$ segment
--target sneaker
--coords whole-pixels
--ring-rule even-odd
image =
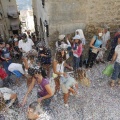
[[[64,104],[64,106],[68,108],[70,106],[68,104]]]

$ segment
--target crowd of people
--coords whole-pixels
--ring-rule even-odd
[[[119,78],[118,84],[120,84],[120,33],[118,30],[113,40],[111,40],[110,35],[110,31],[106,28],[100,28],[94,36],[90,42],[89,47],[88,57],[85,62],[85,68],[83,65],[83,54],[86,49],[85,48],[86,40],[83,32],[80,28],[75,31],[75,36],[71,39],[66,35],[59,35],[58,40],[55,44],[56,48],[54,57],[51,53],[53,51],[44,44],[46,42],[40,41],[36,44],[35,36],[31,37],[31,36],[24,33],[18,36],[18,35],[11,36],[7,42],[4,42],[4,40],[0,39],[0,93],[0,97],[3,98],[7,107],[16,106],[20,106],[20,102],[22,107],[25,105],[29,96],[28,96],[31,92],[33,88],[37,85],[37,97],[35,101],[29,105],[28,114],[29,119],[39,120],[41,117],[43,112],[46,108],[50,106],[51,101],[53,97],[57,97],[57,92],[58,94],[61,88],[63,95],[63,99],[65,107],[69,107],[68,103],[69,95],[76,95],[78,91],[78,83],[77,79],[69,74],[69,72],[66,72],[65,68],[67,68],[73,72],[76,77],[80,69],[89,70],[92,68],[95,62],[98,63],[100,62],[104,64],[105,62],[104,56],[107,50],[111,49],[110,50],[107,60],[110,61],[109,64],[114,64],[114,70],[112,75],[110,84],[112,87],[115,86],[115,81]],[[25,81],[28,89],[23,97],[23,101],[19,101],[15,92],[11,88],[13,82],[10,77],[13,73],[16,77],[16,82],[13,84],[20,86],[20,80],[22,76],[26,81]],[[70,57],[72,60],[72,66],[66,62]],[[51,80],[50,82],[51,77],[53,78],[52,82],[54,82],[55,86],[51,86]],[[16,63],[13,58],[18,59]],[[110,49],[109,46],[110,42],[111,44]]]

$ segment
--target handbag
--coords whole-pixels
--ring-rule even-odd
[[[98,49],[96,48],[92,48],[92,53],[98,54],[96,53],[98,53]]]
[[[112,75],[113,71],[114,70],[113,65],[109,64],[103,71],[102,73],[107,76],[110,77]]]

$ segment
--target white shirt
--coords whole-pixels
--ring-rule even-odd
[[[57,73],[58,72],[64,73],[64,62],[63,60],[62,64],[57,64],[56,69]],[[62,76],[62,75],[61,74],[61,76]]]
[[[104,34],[103,34],[102,38],[103,40],[102,47],[106,47],[107,41],[110,40],[110,32],[108,31]]]
[[[15,63],[11,63],[8,68],[9,71],[11,72],[15,71],[15,70],[20,72],[20,73],[24,74],[24,71],[22,67],[22,64]]]
[[[27,38],[27,42],[23,42],[23,40],[20,40],[18,44],[18,46],[20,49],[21,47],[23,51],[24,50],[26,53],[30,51],[31,49],[32,51],[32,46],[34,45],[33,41],[31,39]]]
[[[116,62],[120,63],[120,45],[117,45],[115,49],[115,51],[117,54]]]
[[[65,48],[71,47],[71,45],[69,41],[70,40],[67,40],[67,44],[64,42],[62,42],[60,46],[61,48],[61,45],[65,45],[67,47]],[[57,49],[59,47],[58,42],[58,41],[55,43]]]

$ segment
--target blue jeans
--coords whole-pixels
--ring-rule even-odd
[[[8,69],[8,67],[12,62],[11,58],[10,60],[6,61],[3,61],[3,66],[6,72],[10,77],[11,73]]]
[[[67,50],[69,54],[70,58],[73,54],[74,53],[70,50],[73,48],[69,47],[68,46]]]
[[[114,70],[111,78],[112,80],[116,80],[118,77],[120,80],[120,63],[116,62],[115,62],[114,66]]]
[[[21,78],[22,77],[22,73],[18,72],[20,71],[15,70],[12,72],[17,78]]]
[[[76,70],[79,68],[80,58],[79,56],[78,58],[74,56],[73,59],[73,69]]]

